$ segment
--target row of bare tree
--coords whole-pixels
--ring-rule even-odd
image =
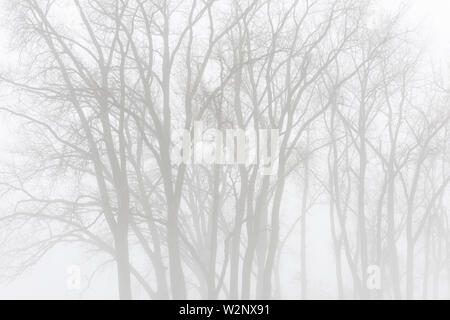
[[[0,80],[5,97],[0,111],[21,130],[10,162],[2,164],[0,181],[3,198],[1,225],[2,279],[17,276],[39,261],[55,245],[76,243],[115,266],[120,299],[132,299],[138,287],[151,299],[220,298],[240,299],[285,297],[286,278],[282,274],[286,246],[297,242],[298,255],[288,257],[300,274],[298,297],[319,297],[311,280],[315,266],[308,262],[308,248],[314,237],[328,239],[334,265],[328,267],[333,275],[329,296],[339,298],[410,298],[444,297],[450,294],[450,233],[446,208],[450,180],[448,142],[450,110],[444,73],[433,71],[413,35],[401,25],[405,11],[373,17],[374,2],[351,0],[232,0],[176,0],[21,0],[8,4],[8,21],[13,35],[12,46],[18,62],[2,72]],[[275,176],[262,174],[260,165],[182,164],[173,161],[174,130],[185,129],[192,133],[196,121],[201,121],[206,129],[279,129],[280,143]],[[382,282],[375,289],[367,285],[369,268],[376,266]],[[308,222],[319,217],[327,219],[326,226],[312,231]],[[287,190],[299,190],[297,199],[287,199]]]

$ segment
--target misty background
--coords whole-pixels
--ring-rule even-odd
[[[449,109],[450,3],[444,0],[348,1],[344,0],[288,1],[282,4],[268,1],[1,1],[0,73],[0,184],[0,299],[67,299],[268,298],[273,299],[450,298],[450,226],[448,222]],[[283,139],[290,132],[284,151],[294,150],[286,160],[282,172],[267,180],[261,175],[252,180],[253,168],[187,166],[178,208],[169,208],[175,203],[178,168],[169,169],[155,160],[153,146],[162,156],[155,118],[167,119],[166,109],[171,111],[170,129],[184,127],[186,104],[211,127],[280,125]],[[86,113],[104,168],[112,215],[117,221],[117,231],[111,231],[94,174],[87,174],[95,160],[72,151],[90,145],[71,105],[76,99]],[[102,138],[105,133],[100,111],[96,116],[96,103],[103,100],[113,119],[111,143],[117,148],[118,170]],[[109,245],[108,249],[62,222],[20,216],[24,213],[47,214],[79,223]],[[182,38],[174,59],[170,89],[165,96],[164,72],[165,50],[175,50],[178,37]],[[98,70],[89,52],[96,54],[97,46],[92,37],[105,44],[104,55],[105,70]],[[380,284],[375,290],[366,287],[368,266],[380,267]],[[133,271],[122,260],[118,243],[123,240]],[[175,211],[179,213],[174,230],[167,230],[166,218]],[[80,272],[80,288],[73,288],[71,268],[75,266]],[[67,81],[58,68],[65,64],[75,87],[68,90]],[[240,214],[241,228],[236,241],[239,253],[233,258],[233,239]],[[119,230],[123,201],[128,203],[123,233]],[[361,130],[361,98],[366,105],[365,131]],[[169,49],[164,47],[165,24],[170,23]],[[140,189],[139,174],[150,201],[145,201]],[[146,76],[139,74],[138,56],[148,72]],[[154,38],[154,48],[143,45],[150,33]],[[162,181],[165,176],[174,186],[172,195]],[[155,256],[155,237],[159,239],[161,257]],[[103,74],[114,85],[102,89]],[[122,117],[127,118],[128,131],[120,125]],[[295,23],[306,25],[295,35]],[[164,17],[164,10],[174,10],[170,18]],[[82,193],[92,198],[74,201]],[[164,280],[155,271],[159,262]],[[123,179],[127,179],[128,191],[122,190]],[[304,95],[296,103],[293,97],[300,92]],[[145,109],[150,105],[156,109],[156,115]],[[178,239],[172,252],[170,239]],[[255,105],[263,109],[257,118]],[[366,165],[362,181],[361,164]],[[144,20],[144,10],[152,20]],[[170,95],[171,105],[164,105]],[[361,211],[365,224],[361,228]]]

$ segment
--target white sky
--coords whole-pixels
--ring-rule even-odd
[[[389,10],[390,9],[397,7],[403,3],[408,5],[410,7],[408,21],[413,26],[418,26],[418,32],[421,33],[420,36],[426,38],[428,50],[435,58],[439,58],[446,62],[450,62],[450,0],[381,0],[382,5]]]
[[[0,285],[0,299],[11,298],[76,298],[76,294],[67,291],[65,284],[66,271],[67,267],[75,263],[82,263],[77,252],[56,250],[35,267],[10,285]],[[427,46],[432,56],[443,62],[450,62],[450,0],[379,0],[386,9],[391,10],[402,3],[408,3],[411,7],[408,23],[414,26],[420,25],[419,31],[422,37],[427,40]],[[85,297],[111,298],[115,297],[115,277],[113,273],[107,272],[98,281],[100,292],[93,292]],[[14,61],[7,53],[8,40],[6,34],[0,30],[0,63],[2,67]],[[1,124],[2,119],[0,116],[0,144],[8,139],[9,132]],[[113,290],[109,292],[104,292],[109,286]]]

